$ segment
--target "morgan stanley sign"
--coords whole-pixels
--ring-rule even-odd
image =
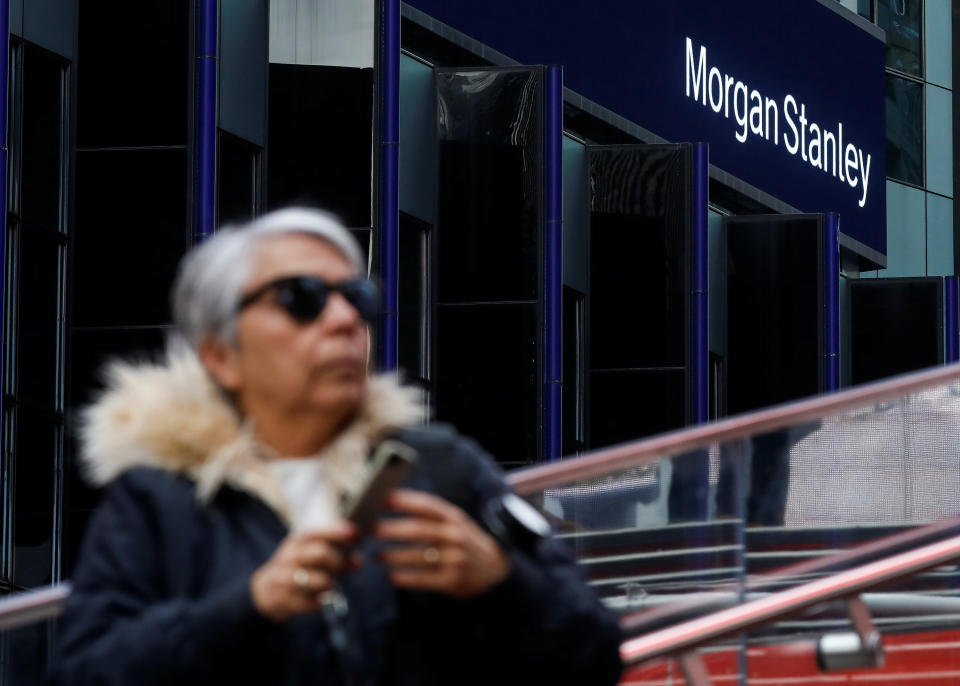
[[[756,0],[651,0],[637,3],[620,0],[568,0],[561,11],[548,0],[411,0],[406,4],[524,64],[562,64],[566,88],[672,142],[707,141],[712,164],[804,212],[839,212],[842,244],[863,256],[880,260],[886,253],[885,44],[880,31],[841,8],[837,0],[792,0],[775,4],[776,12]]]

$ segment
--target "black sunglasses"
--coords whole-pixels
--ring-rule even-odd
[[[244,297],[239,303],[237,311],[241,311],[255,302],[271,291],[276,293],[276,302],[298,323],[308,323],[317,319],[325,308],[329,295],[333,292],[338,292],[353,306],[364,320],[373,323],[379,312],[379,290],[373,281],[363,278],[352,279],[333,284],[313,276],[294,276],[281,278],[264,285]]]

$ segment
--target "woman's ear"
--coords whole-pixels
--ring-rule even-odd
[[[235,393],[240,389],[242,377],[239,364],[239,352],[236,347],[228,345],[218,337],[208,335],[200,344],[198,354],[200,361],[221,387],[228,392]]]

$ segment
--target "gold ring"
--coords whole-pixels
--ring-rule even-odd
[[[440,553],[438,548],[432,546],[425,549],[423,553],[423,557],[425,562],[432,565],[437,563],[440,558]]]
[[[293,581],[296,587],[300,590],[306,590],[308,583],[309,585],[310,576],[309,571],[303,568],[297,568],[293,573]]]

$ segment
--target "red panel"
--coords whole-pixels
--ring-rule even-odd
[[[886,661],[882,668],[821,673],[816,664],[812,641],[794,642],[749,648],[747,653],[748,683],[752,686],[820,686],[836,684],[854,684],[860,686],[956,686],[960,683],[960,630],[940,632],[884,636]],[[621,681],[622,686],[680,686],[686,683],[675,660],[662,660],[632,668],[625,673]],[[713,684],[735,684],[738,680],[738,652],[736,648],[701,653]]]

